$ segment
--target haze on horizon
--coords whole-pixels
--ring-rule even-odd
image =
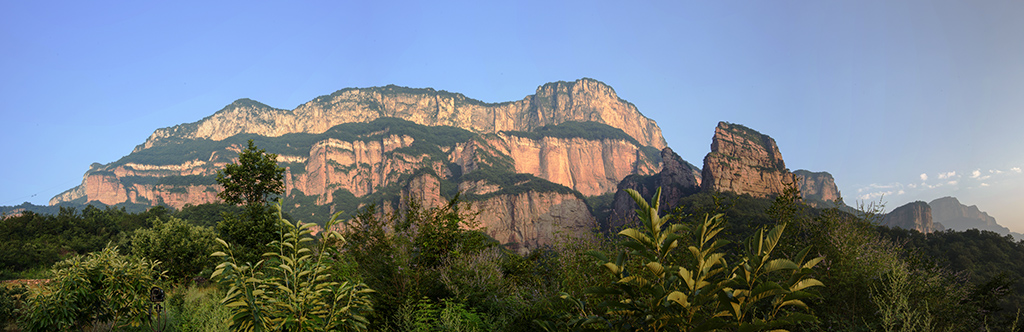
[[[158,128],[197,121],[237,99],[250,98],[285,110],[342,88],[395,85],[443,89],[487,102],[519,100],[546,82],[590,77],[604,82],[660,125],[668,144],[687,161],[701,166],[717,121],[740,123],[775,138],[789,168],[833,173],[847,203],[883,199],[889,210],[911,201],[953,196],[990,214],[1013,231],[1024,232],[1024,130],[1024,55],[1024,2],[873,1],[838,3],[764,2],[687,3],[663,2],[638,5],[608,2],[425,3],[381,4],[206,2],[179,1],[170,4],[69,2],[0,2],[0,40],[5,47],[0,64],[0,105],[6,124],[0,135],[5,158],[0,169],[0,205],[45,204],[53,196],[78,184],[91,162],[110,163],[127,154]]]

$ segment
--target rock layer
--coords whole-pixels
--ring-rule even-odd
[[[774,139],[742,125],[720,122],[716,128],[712,141],[710,153],[705,157],[701,184],[703,191],[712,191],[733,192],[739,194],[749,194],[755,197],[771,197],[782,193],[788,185],[796,185],[796,178],[787,169]]]

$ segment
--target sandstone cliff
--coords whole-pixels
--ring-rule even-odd
[[[902,206],[895,209],[883,217],[882,224],[891,227],[897,227],[905,229],[916,230],[926,234],[936,231],[936,227],[933,223],[932,216],[932,211],[930,207],[927,203],[920,201],[915,201]]]
[[[550,243],[552,230],[574,232],[595,227],[593,217],[582,198],[614,193],[620,181],[630,175],[650,176],[662,168],[662,157],[656,151],[666,145],[656,124],[639,113],[633,105],[617,97],[611,88],[592,79],[546,84],[522,101],[488,104],[443,91],[394,87],[347,89],[314,100],[293,110],[276,109],[244,98],[197,122],[160,129],[130,154],[108,165],[94,164],[84,176],[82,184],[50,199],[52,204],[96,202],[137,208],[163,204],[174,208],[217,201],[216,172],[235,160],[249,138],[268,152],[278,154],[278,163],[285,168],[285,211],[301,220],[318,221],[337,211],[351,212],[368,203],[382,203],[387,210],[405,204],[410,196],[434,207],[461,191],[465,199],[482,205],[480,221],[494,237],[505,242],[516,242],[525,250]],[[683,173],[665,176],[681,178]]]
[[[138,151],[178,139],[206,139],[218,141],[239,134],[248,133],[269,137],[276,137],[291,133],[321,133],[339,124],[370,121],[385,117],[396,117],[427,126],[450,126],[464,129],[477,133],[496,133],[502,131],[529,131],[539,127],[567,122],[598,122],[623,130],[642,144],[660,149],[667,146],[660,129],[654,121],[642,115],[633,104],[619,98],[612,88],[598,81],[586,78],[570,82],[554,82],[538,87],[535,94],[518,101],[492,104],[468,98],[463,95],[431,89],[415,89],[393,86],[358,89],[354,88],[344,89],[308,102],[291,111],[273,108],[248,99],[240,99],[201,121],[156,130],[145,143],[134,149]]]
[[[479,213],[477,219],[488,234],[502,243],[513,243],[518,244],[510,248],[521,253],[546,245],[550,245],[558,236],[583,237],[593,233],[597,225],[585,202],[574,195],[565,193],[528,191],[516,194],[502,194],[480,201],[473,202],[474,209]]]
[[[833,177],[829,172],[811,172],[803,169],[792,172],[796,177],[801,195],[805,202],[810,205],[816,207],[826,207],[831,203],[841,203],[841,195]]]
[[[636,204],[626,191],[627,188],[635,190],[648,200],[654,195],[658,188],[662,189],[661,200],[662,214],[667,213],[681,198],[699,191],[701,182],[700,171],[683,159],[669,148],[664,148],[661,153],[663,165],[659,173],[650,176],[634,175],[627,177],[618,184],[612,205],[612,212],[608,221],[608,227],[613,230],[618,229],[635,221],[635,214]]]
[[[720,122],[715,130],[711,146],[711,152],[704,158],[701,186],[703,191],[714,191],[733,192],[739,194],[749,194],[755,197],[769,197],[782,193],[787,186],[796,184],[796,178],[787,169],[774,139],[741,125]]]

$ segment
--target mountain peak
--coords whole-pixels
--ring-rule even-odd
[[[774,139],[742,125],[719,122],[712,140],[711,151],[704,159],[701,186],[704,191],[727,191],[739,194],[749,194],[756,197],[769,197],[782,193],[787,186],[796,184],[796,178],[787,169]]]

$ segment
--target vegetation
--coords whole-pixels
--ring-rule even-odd
[[[74,329],[79,330],[100,324],[118,328],[127,326],[138,327],[146,322],[150,290],[163,276],[162,271],[157,269],[160,262],[122,256],[116,247],[108,247],[100,251],[70,258],[55,265],[52,271],[52,280],[29,298],[20,328],[26,331],[64,331]]]
[[[295,190],[290,201],[267,204],[280,177],[254,178],[280,172],[271,154],[256,148],[254,141],[240,158],[264,166],[224,177],[236,195],[231,204],[190,205],[177,212],[160,206],[132,214],[121,208],[63,208],[51,216],[29,212],[0,221],[0,273],[5,278],[50,279],[36,288],[0,288],[0,319],[15,322],[4,327],[28,331],[71,330],[146,330],[150,322],[148,292],[154,285],[167,289],[166,320],[174,331],[282,330],[423,331],[698,331],[702,330],[885,331],[1019,331],[1024,263],[1024,243],[989,232],[941,232],[929,234],[879,227],[872,206],[852,214],[838,208],[816,209],[803,204],[794,188],[770,200],[726,193],[697,193],[671,203],[629,192],[637,205],[638,225],[614,233],[556,234],[552,245],[518,253],[492,239],[476,221],[468,204],[488,196],[457,195],[441,207],[425,207],[413,200],[393,201],[388,212],[373,203],[397,197],[401,190],[394,185],[362,198],[338,189],[331,198],[352,216],[314,205],[316,198]],[[484,181],[502,186],[502,193],[571,190],[527,174],[513,174],[499,162],[470,172],[453,172],[457,181]],[[291,221],[283,207],[308,212],[309,222]],[[407,122],[389,119],[389,131],[418,130]],[[609,205],[613,195],[588,198],[590,208]],[[399,179],[437,174],[426,169]],[[243,190],[247,185],[266,185],[263,189]]]
[[[276,164],[277,155],[258,149],[250,139],[247,148],[241,153],[237,164],[228,164],[217,176],[217,182],[225,188],[217,195],[227,203],[245,206],[245,213],[236,215],[222,214],[223,219],[217,226],[218,234],[229,242],[236,244],[239,258],[246,262],[252,262],[256,260],[259,253],[265,252],[266,245],[274,240],[275,234],[279,232],[279,225],[267,203],[268,199],[284,193],[283,174],[285,170]]]
[[[196,277],[202,275],[200,272],[208,268],[212,260],[208,257],[213,251],[215,234],[212,228],[193,225],[183,220],[171,216],[167,221],[163,221],[159,218],[153,218],[151,228],[136,229],[131,238],[131,252],[136,255],[161,262],[163,267],[168,269],[170,278],[180,279]]]
[[[308,243],[313,241],[310,228],[313,224],[287,222],[278,212],[277,218],[282,228],[280,240],[273,242],[268,246],[277,250],[263,254],[264,259],[252,265],[244,264],[234,257],[230,245],[223,240],[217,239],[227,252],[219,251],[212,255],[225,258],[211,275],[229,290],[221,302],[232,311],[230,328],[234,330],[251,331],[292,331],[365,330],[368,323],[366,313],[372,310],[369,293],[373,292],[362,284],[348,281],[340,282],[332,280],[328,268],[332,256],[337,256],[337,250],[332,244],[345,241],[332,228],[337,222],[337,213],[327,224],[320,244],[312,248]]]

